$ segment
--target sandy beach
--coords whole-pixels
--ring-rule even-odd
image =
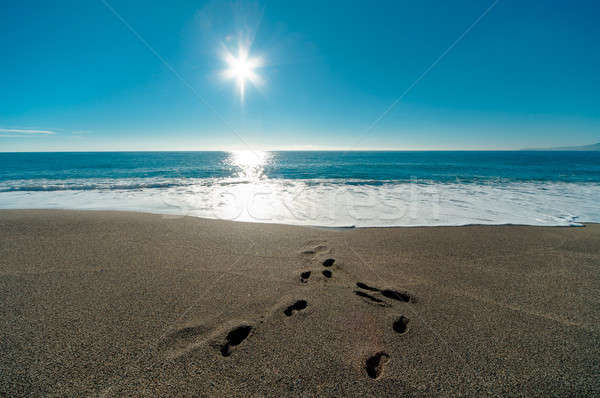
[[[510,226],[338,229],[244,223],[126,212],[17,210],[0,212],[0,396],[67,396],[71,397],[174,396],[598,396],[600,388],[600,224],[569,228]]]

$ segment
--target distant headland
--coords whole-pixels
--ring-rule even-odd
[[[596,143],[596,144],[577,146],[556,147],[550,148],[528,148],[522,150],[539,151],[600,151],[600,143]]]

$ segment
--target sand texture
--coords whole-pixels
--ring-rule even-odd
[[[0,396],[118,397],[123,396],[357,396],[600,396],[600,225],[572,228],[497,226],[356,229],[334,230],[305,227],[244,223],[122,212],[37,211],[0,211]]]

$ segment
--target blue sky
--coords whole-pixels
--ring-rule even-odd
[[[410,86],[492,5],[494,1],[336,1],[270,2],[179,1],[160,2],[107,0],[109,4],[169,66],[165,65],[102,1],[57,1],[49,2],[22,1],[2,4],[0,32],[0,88],[0,151],[271,149],[500,149],[589,144],[600,140],[600,3],[593,1],[521,1],[501,0],[369,131],[369,127]],[[263,66],[255,70],[265,82],[258,87],[248,85],[242,102],[234,82],[221,77],[227,65],[221,57],[224,47],[234,51],[243,40],[253,40],[249,56],[262,58]]]

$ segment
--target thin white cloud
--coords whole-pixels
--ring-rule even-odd
[[[0,137],[5,138],[27,138],[36,137],[32,135],[27,135],[9,134],[0,134]]]
[[[19,135],[30,135],[34,134],[51,135],[55,134],[55,132],[50,130],[42,130],[20,129],[10,129],[0,128],[0,133],[9,133],[12,135],[10,136]],[[0,135],[1,136],[7,136],[5,135]]]

